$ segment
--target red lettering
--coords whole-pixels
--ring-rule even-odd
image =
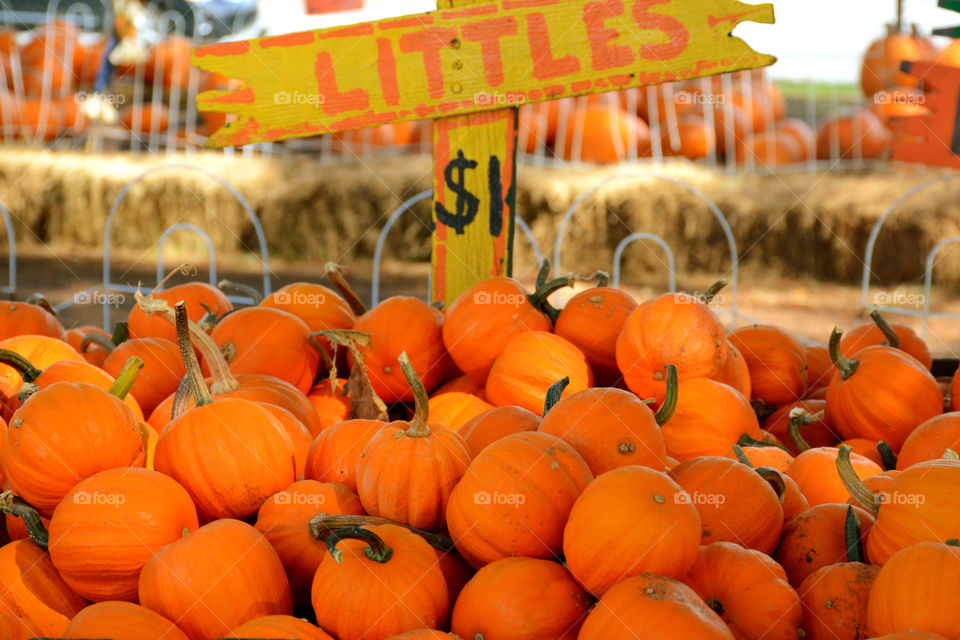
[[[586,3],[583,12],[583,18],[592,52],[593,69],[600,70],[631,65],[634,61],[635,57],[631,47],[624,45],[612,45],[608,44],[620,35],[616,29],[604,27],[604,23],[607,18],[623,15],[624,7],[622,0],[602,0]]]
[[[499,41],[502,36],[516,34],[517,26],[515,18],[511,16],[493,19],[463,26],[463,36],[465,40],[480,42],[487,84],[492,87],[499,86],[504,80],[501,49]]]
[[[541,13],[534,13],[526,15],[528,40],[533,61],[533,76],[540,80],[571,74],[580,70],[580,61],[574,56],[570,55],[559,58],[554,58],[545,16]]]
[[[382,94],[387,105],[395,106],[399,104],[399,89],[397,79],[396,64],[391,42],[388,38],[377,38],[378,53],[377,62],[378,75],[380,80]]]
[[[639,51],[641,58],[652,60],[669,60],[675,58],[685,50],[689,41],[689,33],[683,23],[673,17],[648,12],[648,9],[655,5],[668,3],[670,0],[636,0],[633,9],[633,18],[640,29],[660,31],[668,36],[670,42],[658,44],[645,44],[641,46]]]
[[[367,92],[361,89],[355,88],[341,93],[337,86],[335,72],[330,52],[322,51],[317,54],[315,65],[315,74],[317,79],[318,93],[322,101],[324,111],[328,114],[335,114],[368,109],[370,105],[369,96]]]
[[[438,99],[444,96],[443,79],[440,50],[451,45],[457,34],[457,30],[444,28],[429,28],[418,32],[405,34],[400,37],[400,49],[407,53],[418,52],[422,53],[425,73],[431,98]]]

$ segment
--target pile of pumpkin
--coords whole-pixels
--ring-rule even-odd
[[[910,329],[880,318],[845,332],[835,330],[827,346],[806,346],[778,327],[759,325],[725,331],[712,305],[717,286],[702,295],[671,292],[641,303],[604,282],[603,273],[558,310],[548,300],[574,277],[547,280],[545,267],[532,294],[517,280],[495,277],[473,286],[443,308],[409,297],[390,297],[367,311],[336,268],[327,266],[337,291],[315,283],[294,283],[238,309],[220,289],[195,281],[136,296],[137,304],[111,335],[90,325],[65,330],[41,298],[0,305],[0,391],[5,433],[0,454],[7,541],[0,549],[0,627],[4,638],[54,637],[129,640],[211,640],[215,638],[545,640],[709,639],[770,640],[960,639],[960,500],[958,379],[935,380],[928,348]]]

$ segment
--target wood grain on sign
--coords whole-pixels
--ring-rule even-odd
[[[509,105],[607,91],[768,65],[776,58],[756,52],[730,32],[741,21],[773,23],[772,4],[751,5],[732,0],[499,0],[364,24],[204,46],[193,50],[193,63],[200,68],[244,81],[242,89],[205,92],[198,97],[199,109],[238,114],[238,119],[223,126],[206,141],[211,148],[308,136],[399,121],[443,117],[497,109]]]
[[[960,167],[960,78],[960,68],[926,62],[903,61],[901,67],[904,72],[923,79],[924,93],[924,105],[930,112],[925,114],[891,119],[891,127],[895,133],[891,157],[895,160],[945,166]]]

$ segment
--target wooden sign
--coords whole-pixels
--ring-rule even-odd
[[[517,106],[524,103],[622,89],[769,65],[776,59],[756,52],[730,32],[741,21],[773,23],[772,4],[749,5],[735,0],[529,0],[440,0],[441,8],[433,12],[355,25],[199,47],[192,54],[196,67],[244,81],[241,89],[204,92],[197,98],[200,110],[237,114],[238,118],[220,128],[206,141],[209,147],[233,146],[317,135],[408,120],[432,119],[435,154],[433,268],[433,299],[450,301],[465,288],[482,279],[511,272]]]
[[[917,62],[905,61],[900,65],[904,72],[923,79],[923,104],[930,112],[920,115],[891,118],[891,126],[895,135],[895,142],[892,148],[891,158],[895,160],[945,166],[960,167],[960,72],[960,68],[928,62]]]

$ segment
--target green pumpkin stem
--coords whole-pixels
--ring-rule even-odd
[[[667,373],[666,378],[666,388],[664,401],[655,415],[655,419],[658,425],[663,426],[672,416],[676,408],[678,400],[678,371],[675,365],[666,363],[665,368]]]
[[[840,372],[843,380],[847,379],[854,374],[859,363],[855,360],[848,360],[840,351],[840,344],[843,332],[839,328],[835,327],[832,332],[829,340],[828,347],[830,357],[833,363]]]
[[[377,535],[373,532],[359,527],[344,527],[331,532],[326,539],[327,550],[336,562],[342,563],[342,552],[336,548],[336,544],[342,540],[349,539],[360,540],[366,542],[368,546],[364,549],[366,556],[372,561],[383,564],[389,561],[392,556],[393,550]]]
[[[217,284],[217,288],[226,293],[231,291],[251,298],[253,305],[258,305],[262,302],[263,298],[262,292],[251,286],[238,282],[227,279],[222,279]]]
[[[41,518],[35,509],[11,491],[7,490],[0,494],[0,513],[9,514],[21,518],[26,526],[28,534],[32,541],[43,549],[47,549],[49,537],[48,533],[42,522]]]
[[[551,264],[549,259],[543,259],[540,264],[535,281],[535,289],[541,288],[547,281],[549,277]]]
[[[144,365],[144,361],[136,356],[131,356],[127,361],[107,392],[122,400],[126,397],[135,382],[140,370]]]
[[[192,388],[191,379],[189,375],[185,375],[180,381],[175,393],[171,408],[171,421],[176,419],[188,410],[190,401],[193,395]]]
[[[607,287],[609,280],[609,274],[601,270],[597,270],[592,277],[597,281],[597,287]]]
[[[115,325],[110,340],[113,345],[118,346],[129,339],[129,331],[127,323],[119,320]]]
[[[945,544],[949,546],[956,547],[960,547],[960,539],[956,538],[950,538],[945,541]]]
[[[340,266],[334,262],[327,262],[325,265],[325,272],[353,312],[357,317],[367,312],[365,306],[356,293],[343,277]]]
[[[25,358],[16,352],[5,349],[0,349],[0,363],[8,365],[17,371],[25,382],[33,382],[43,371],[35,367]]]
[[[852,449],[849,445],[841,444],[838,449],[838,454],[836,460],[836,465],[841,481],[855,502],[875,516],[879,513],[880,506],[879,497],[865,485],[857,475],[851,463],[850,456]]]
[[[760,477],[766,481],[774,490],[782,505],[786,496],[787,486],[782,473],[777,470],[770,467],[760,467],[755,470]]]
[[[55,317],[58,317],[58,313],[53,306],[45,296],[43,293],[35,292],[27,297],[25,301],[27,304],[31,304],[42,308]]]
[[[795,407],[790,411],[787,432],[788,437],[797,452],[801,453],[812,448],[802,435],[802,427],[804,426],[823,419],[824,415],[823,410],[811,415],[807,410],[800,407]]]
[[[544,418],[547,414],[559,401],[565,388],[569,385],[570,380],[569,377],[565,377],[550,385],[546,394],[542,416]]]
[[[91,345],[97,345],[107,352],[108,354],[112,352],[116,346],[112,339],[94,331],[85,335],[80,344],[80,352],[85,353]]]
[[[722,278],[714,282],[702,295],[700,300],[706,304],[709,304],[717,294],[721,290],[728,285],[728,281],[726,278]]]
[[[400,355],[398,359],[402,371],[414,395],[415,408],[414,415],[410,423],[410,427],[406,430],[406,435],[410,437],[424,437],[429,436],[431,432],[428,424],[429,412],[429,399],[428,394],[419,376],[415,370],[405,350]]]
[[[747,433],[743,433],[738,439],[737,444],[742,447],[750,446],[751,447],[775,447],[792,454],[786,447],[778,443],[767,442],[762,440],[758,440],[754,438]]]
[[[213,399],[202,374],[190,337],[188,329],[188,320],[184,301],[180,301],[175,304],[175,313],[178,344],[191,386],[192,391],[196,400],[197,406],[201,406],[211,403]]]
[[[852,505],[849,505],[846,513],[844,533],[847,558],[847,562],[851,562],[864,563],[864,558],[861,537],[861,523]]]
[[[425,539],[435,549],[445,552],[454,552],[456,548],[452,540],[448,537],[413,527],[407,524],[380,517],[364,515],[328,514],[322,513],[309,520],[309,529],[314,538],[321,542],[325,541],[330,534],[337,530],[347,527],[357,527],[389,524],[403,527]]]
[[[736,458],[739,462],[751,468],[755,468],[753,464],[749,459],[740,444],[735,444],[732,446]]]
[[[334,345],[334,356],[331,356],[327,349],[319,340],[321,336],[320,332],[311,332],[308,336],[308,340],[311,345],[318,353],[326,371],[334,371],[334,379],[335,375],[336,365],[334,360],[336,347]]]
[[[886,342],[888,346],[898,349],[902,348],[899,336],[876,308],[870,313],[870,317],[886,338]]]
[[[877,448],[883,464],[884,470],[888,471],[896,469],[897,463],[897,457],[888,443],[881,439],[877,444]]]

